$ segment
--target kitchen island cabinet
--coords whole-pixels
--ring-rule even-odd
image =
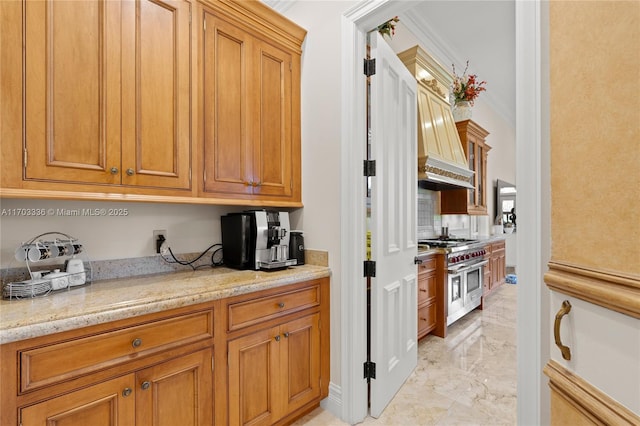
[[[201,425],[237,424],[234,415],[246,409],[246,402],[260,402],[255,390],[260,355],[268,354],[244,345],[266,334],[276,345],[271,347],[269,370],[277,385],[268,396],[276,405],[269,423],[291,421],[313,408],[328,394],[329,370],[329,283],[327,268],[304,266],[290,271],[262,272],[224,270],[219,273],[196,272],[117,280],[75,289],[28,301],[1,301],[3,310],[0,353],[3,385],[0,424],[42,424],[46,421],[63,421],[71,425],[98,424],[146,424],[153,418],[163,424]],[[245,376],[242,399],[237,398],[235,377]],[[133,287],[140,298],[126,300],[120,289]],[[52,330],[52,335],[36,328],[45,317]],[[24,318],[25,302],[30,303],[38,312]],[[10,324],[17,324],[21,338],[11,334]],[[45,305],[50,310],[65,306],[59,313],[42,311]],[[94,324],[65,329],[67,324]],[[139,309],[152,313],[129,315]]]

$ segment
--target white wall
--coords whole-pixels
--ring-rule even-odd
[[[169,244],[174,253],[193,253],[203,251],[212,244],[221,242],[220,216],[230,211],[241,211],[243,207],[232,207],[174,204],[41,200],[19,199],[0,199],[0,268],[25,266],[14,259],[14,251],[23,242],[42,233],[53,231],[63,232],[79,239],[85,249],[85,253],[93,260],[119,259],[155,255],[155,247],[153,239],[153,230],[166,230]],[[65,216],[62,211],[78,209],[105,209],[108,215],[90,216]],[[23,212],[19,209],[37,211],[41,209],[47,211],[46,216],[39,217],[16,215]],[[108,216],[110,208],[116,213],[127,214],[120,216]]]
[[[343,284],[340,279],[341,273],[341,202],[341,113],[341,19],[344,12],[357,2],[353,1],[297,1],[282,13],[308,31],[303,48],[302,68],[302,152],[303,203],[305,207],[294,214],[305,233],[305,243],[307,247],[329,250],[329,265],[332,271],[331,282],[331,383],[340,386],[342,372],[340,363],[341,345],[341,307],[340,288]]]

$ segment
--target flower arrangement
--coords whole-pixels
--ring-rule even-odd
[[[378,26],[377,28],[378,32],[382,35],[387,35],[391,38],[395,33],[395,26],[398,21],[399,23],[399,19],[397,15],[395,17]]]
[[[468,101],[472,107],[475,100],[481,92],[486,90],[485,85],[487,81],[482,81],[478,82],[478,78],[476,74],[467,75],[467,71],[469,63],[467,60],[465,69],[462,76],[458,76],[455,71],[455,65],[452,65],[454,77],[452,88],[452,92],[454,103],[457,103],[461,101]]]

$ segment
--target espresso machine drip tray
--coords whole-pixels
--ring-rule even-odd
[[[286,259],[288,260],[276,261],[267,261],[269,262],[261,261],[257,262],[260,269],[269,270],[273,270],[282,269],[286,268],[290,266],[295,266],[297,263],[297,259]]]

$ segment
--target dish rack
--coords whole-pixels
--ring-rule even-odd
[[[20,262],[25,262],[30,278],[6,283],[2,287],[2,298],[7,299],[19,299],[30,298],[47,295],[54,291],[63,290],[68,290],[72,288],[90,284],[92,280],[92,268],[91,263],[83,247],[76,238],[62,232],[47,232],[36,236],[21,244],[15,251],[15,259]],[[61,259],[65,260],[64,265],[58,264]]]

